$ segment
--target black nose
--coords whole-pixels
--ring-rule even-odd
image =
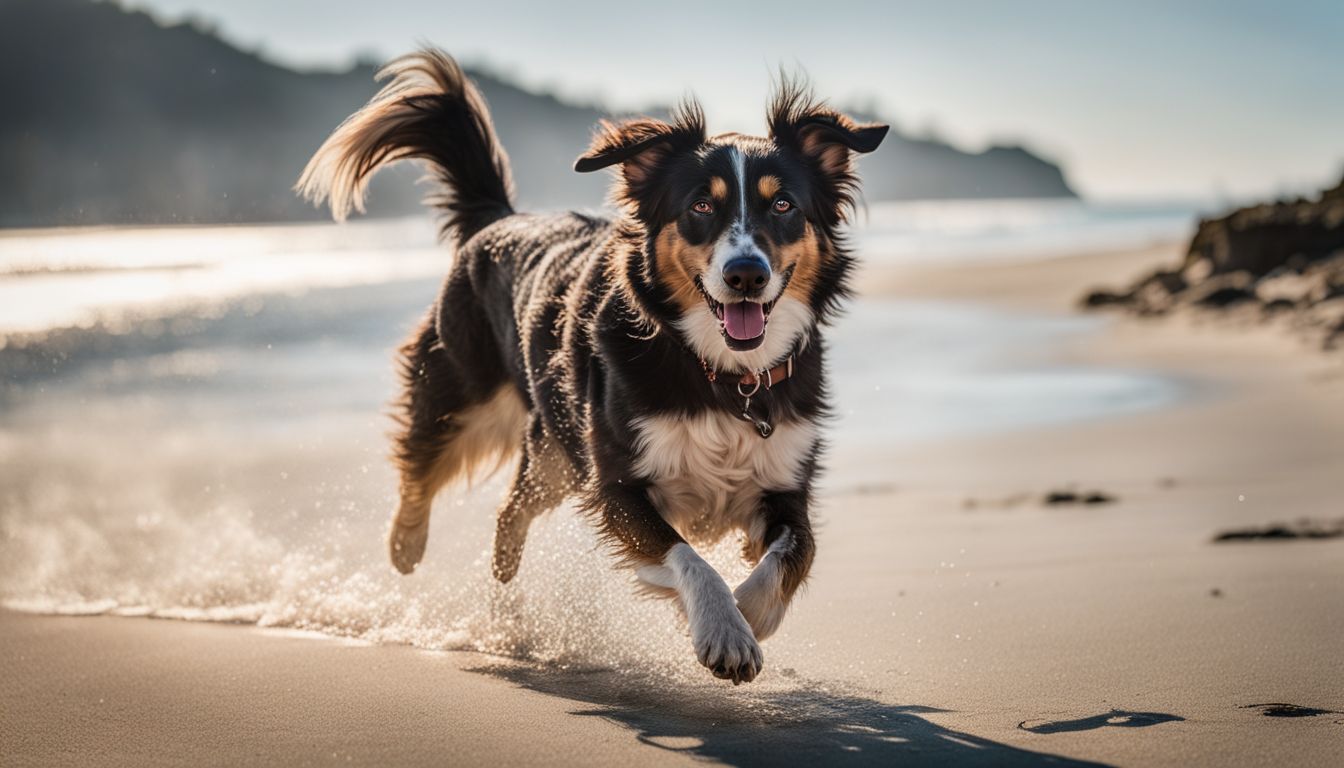
[[[762,289],[770,278],[770,266],[762,260],[757,258],[738,258],[730,261],[725,265],[723,272],[724,280],[730,288],[745,293],[749,293]]]

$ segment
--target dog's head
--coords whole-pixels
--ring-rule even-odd
[[[851,156],[876,150],[888,130],[886,125],[861,125],[811,99],[803,88],[786,84],[768,110],[768,138],[729,134],[706,137],[702,111],[693,104],[681,106],[668,122],[644,118],[603,125],[589,152],[578,159],[574,168],[582,173],[620,164],[614,197],[643,243],[626,268],[644,307],[660,321],[678,327],[702,358],[724,368],[760,368],[780,358],[832,310],[845,291],[845,279],[852,262],[839,231],[859,190]]]

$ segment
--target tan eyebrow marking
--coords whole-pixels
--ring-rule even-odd
[[[710,179],[710,195],[717,200],[721,201],[726,199],[728,192],[728,186],[726,181],[722,177],[715,176]]]
[[[758,181],[757,188],[759,193],[762,198],[771,199],[778,193],[781,187],[781,182],[778,177],[771,175],[762,175]]]

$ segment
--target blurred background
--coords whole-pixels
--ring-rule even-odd
[[[1188,381],[1140,364],[1101,367],[1062,360],[1062,344],[1097,343],[1108,320],[1057,306],[1117,307],[1143,316],[1247,304],[1326,343],[1344,327],[1340,299],[1340,190],[1317,197],[1344,168],[1344,101],[1333,96],[1344,61],[1344,10],[1332,3],[1145,3],[1120,9],[1070,3],[857,3],[827,14],[791,1],[761,11],[692,2],[652,16],[612,1],[573,7],[387,0],[376,4],[347,2],[2,0],[0,13],[0,339],[6,596],[56,606],[96,605],[165,612],[191,606],[261,615],[280,606],[274,581],[252,574],[245,589],[217,568],[147,582],[130,550],[161,556],[171,549],[146,531],[192,531],[242,511],[276,541],[308,543],[312,534],[267,530],[285,519],[302,529],[339,508],[374,540],[392,489],[383,460],[383,406],[393,394],[389,352],[430,302],[451,257],[436,241],[415,166],[398,167],[376,178],[367,217],[339,227],[291,193],[306,159],[336,125],[375,93],[378,64],[429,40],[460,57],[485,93],[514,168],[521,209],[602,208],[607,177],[570,171],[599,118],[636,112],[658,114],[688,92],[703,101],[713,129],[760,132],[772,81],[781,69],[808,72],[818,92],[857,117],[895,126],[881,151],[862,159],[865,204],[853,231],[865,263],[859,300],[834,334],[840,456],[882,456],[900,444],[1140,413],[1191,397]],[[843,461],[836,483],[863,484],[885,474],[884,461]],[[237,557],[269,559],[248,521]],[[1055,287],[1006,308],[1014,283]],[[307,476],[276,501],[275,483]],[[49,515],[68,508],[83,527]]]
[[[339,227],[291,193],[304,162],[338,122],[373,95],[378,64],[429,40],[463,59],[486,95],[515,171],[521,209],[601,209],[607,178],[569,170],[599,118],[636,112],[658,114],[688,92],[702,100],[715,130],[761,131],[772,80],[781,69],[808,72],[818,92],[857,117],[895,126],[880,152],[862,158],[865,203],[853,231],[864,262],[859,299],[833,336],[838,382],[836,486],[862,486],[886,475],[885,456],[902,444],[1136,414],[1196,397],[1188,378],[1137,362],[1105,366],[1066,360],[1066,344],[1101,344],[1108,316],[1070,311],[1077,304],[1148,316],[1238,309],[1242,328],[1273,320],[1327,347],[1344,330],[1343,195],[1335,185],[1344,166],[1344,101],[1335,96],[1344,61],[1344,9],[1333,3],[1139,3],[1122,9],[1071,3],[857,3],[826,13],[789,0],[761,10],[691,2],[652,15],[613,1],[571,6],[420,2],[2,0],[0,13],[0,367],[5,593],[12,603],[145,611],[216,610],[258,618],[300,608],[281,596],[269,548],[311,545],[313,521],[348,523],[375,541],[393,488],[384,462],[383,407],[393,393],[389,352],[430,302],[452,256],[436,242],[415,167],[398,167],[375,180],[367,218]],[[150,577],[140,568],[172,553],[197,565]],[[203,535],[223,517],[242,538]],[[361,547],[359,561],[381,567],[379,547]],[[491,495],[463,497],[488,509]],[[239,578],[239,558],[258,567]]]
[[[275,762],[410,762],[472,746],[475,763],[507,762],[507,753],[635,759],[892,763],[1071,764],[1067,758],[1139,764],[1337,763],[1341,679],[1344,382],[1344,4],[1329,1],[764,3],[456,3],[437,0],[0,0],[0,604],[0,637],[17,682],[0,690],[7,756],[61,763],[120,744],[137,766],[170,744],[208,763],[244,754],[231,724],[260,717],[246,748]],[[564,509],[536,523],[519,577],[505,589],[490,579],[488,563],[499,477],[441,493],[424,566],[404,579],[387,564],[384,537],[397,483],[387,460],[393,351],[433,301],[454,254],[437,240],[416,166],[392,167],[373,182],[368,215],[339,226],[291,192],[303,165],[332,129],[376,92],[379,65],[426,42],[455,54],[483,90],[514,168],[520,210],[603,210],[607,176],[570,170],[601,117],[663,112],[687,93],[703,102],[712,131],[764,132],[764,109],[779,71],[804,72],[834,107],[894,126],[881,149],[860,159],[864,201],[850,232],[861,261],[856,298],[827,336],[835,416],[815,512],[821,540],[812,582],[766,650],[766,674],[728,695],[696,665],[670,604],[637,599],[581,519]],[[424,658],[383,649],[289,656],[274,637],[189,624],[36,618],[22,613],[154,617],[236,623],[462,653]],[[468,723],[507,711],[499,728],[416,727],[429,713],[456,712]],[[731,541],[707,555],[733,584],[746,574]],[[195,716],[190,743],[164,739],[165,725]],[[488,737],[536,724],[507,745]]]

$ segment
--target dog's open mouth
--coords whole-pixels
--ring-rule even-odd
[[[745,351],[757,348],[764,341],[765,331],[774,302],[757,302],[745,300],[727,304],[718,301],[711,296],[699,280],[697,284],[709,307],[720,323],[720,328],[728,348],[737,351]]]

